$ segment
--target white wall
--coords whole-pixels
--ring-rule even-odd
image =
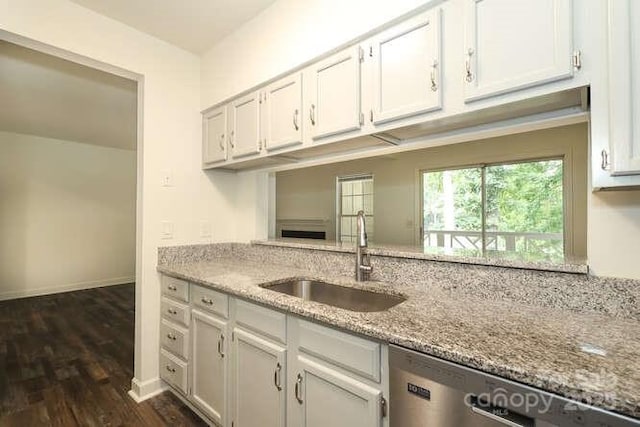
[[[160,297],[159,276],[156,271],[157,246],[207,241],[199,236],[200,221],[207,220],[213,224],[213,240],[231,240],[235,238],[233,223],[234,175],[212,172],[204,174],[201,170],[200,140],[201,136],[200,109],[200,58],[66,0],[0,0],[0,29],[10,33],[4,37],[16,35],[40,42],[95,60],[131,71],[145,77],[142,98],[142,147],[139,151],[138,171],[142,179],[142,192],[137,231],[142,244],[137,263],[135,381],[132,386],[134,392],[143,396],[156,391],[158,386],[159,305]],[[175,236],[173,240],[160,241],[160,223],[165,220],[174,222]],[[173,187],[160,187],[162,170],[171,170],[175,182]]]
[[[37,295],[103,285],[134,282],[135,273],[136,151],[118,149],[11,133],[0,132],[0,299]]]
[[[224,99],[286,71],[424,3],[419,0],[376,1],[356,0],[279,0],[269,8],[208,51],[202,58],[202,109],[206,108]],[[588,256],[593,274],[640,279],[640,264],[638,256],[637,243],[640,239],[640,191],[588,194]],[[238,191],[249,194],[241,197],[245,200],[243,216],[247,219],[259,211],[264,211],[268,200],[267,192],[255,190],[264,186],[241,186]],[[256,175],[253,179],[243,178],[251,182],[255,179],[265,182],[267,175],[248,172],[241,175]],[[246,240],[252,237],[249,233],[240,233],[238,237]],[[256,223],[258,219],[252,218],[249,222]],[[255,201],[252,208],[249,200]]]

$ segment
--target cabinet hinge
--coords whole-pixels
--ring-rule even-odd
[[[580,70],[582,66],[581,56],[581,52],[582,51],[578,50],[574,52],[572,56],[572,63],[573,67],[577,70]]]
[[[364,51],[362,47],[359,47],[359,59],[362,63],[364,60]]]
[[[360,126],[363,126],[364,124],[364,113],[361,112],[360,115]]]
[[[385,418],[387,415],[387,402],[385,398],[383,397],[381,397],[381,403],[380,401],[381,409],[381,414],[382,418]]]

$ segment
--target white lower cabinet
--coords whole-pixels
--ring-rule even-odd
[[[297,361],[297,372],[295,377],[290,380],[294,383],[294,396],[297,407],[292,408],[291,425],[309,427],[367,427],[382,426],[382,415],[383,401],[382,391],[359,380],[350,375],[346,375],[327,364],[316,362],[299,354]]]
[[[228,366],[228,358],[226,352],[227,322],[194,309],[192,313],[191,329],[192,333],[191,370],[191,399],[194,404],[209,417],[218,424],[224,426],[226,418]]]
[[[183,290],[189,306],[179,303],[181,308],[190,314],[188,322],[174,316],[171,307],[179,305],[170,288],[163,289],[163,307],[161,329],[167,339],[162,341],[160,351],[161,377],[173,391],[187,401],[205,417],[207,422],[222,427],[388,427],[385,398],[388,394],[387,346],[260,305],[251,303],[205,287],[184,282],[188,287]]]
[[[286,349],[280,345],[276,345],[254,334],[235,327],[234,331],[233,350],[233,417],[234,427],[284,427],[286,418],[285,406],[287,389],[286,384]]]

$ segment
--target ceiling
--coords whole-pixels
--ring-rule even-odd
[[[255,16],[276,0],[110,0],[71,0],[78,4],[177,46],[197,54],[201,54],[235,29]]]
[[[0,40],[0,131],[26,134],[115,148],[134,150],[136,146],[137,83],[117,76],[25,48]]]

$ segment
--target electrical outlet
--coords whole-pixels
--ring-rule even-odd
[[[210,221],[204,220],[200,222],[200,237],[203,238],[211,238],[212,236],[212,226]]]
[[[173,222],[167,221],[162,221],[161,224],[161,239],[173,239],[174,235],[174,227]]]
[[[171,187],[174,185],[172,172],[169,170],[165,170],[161,171],[161,186],[166,187]]]

